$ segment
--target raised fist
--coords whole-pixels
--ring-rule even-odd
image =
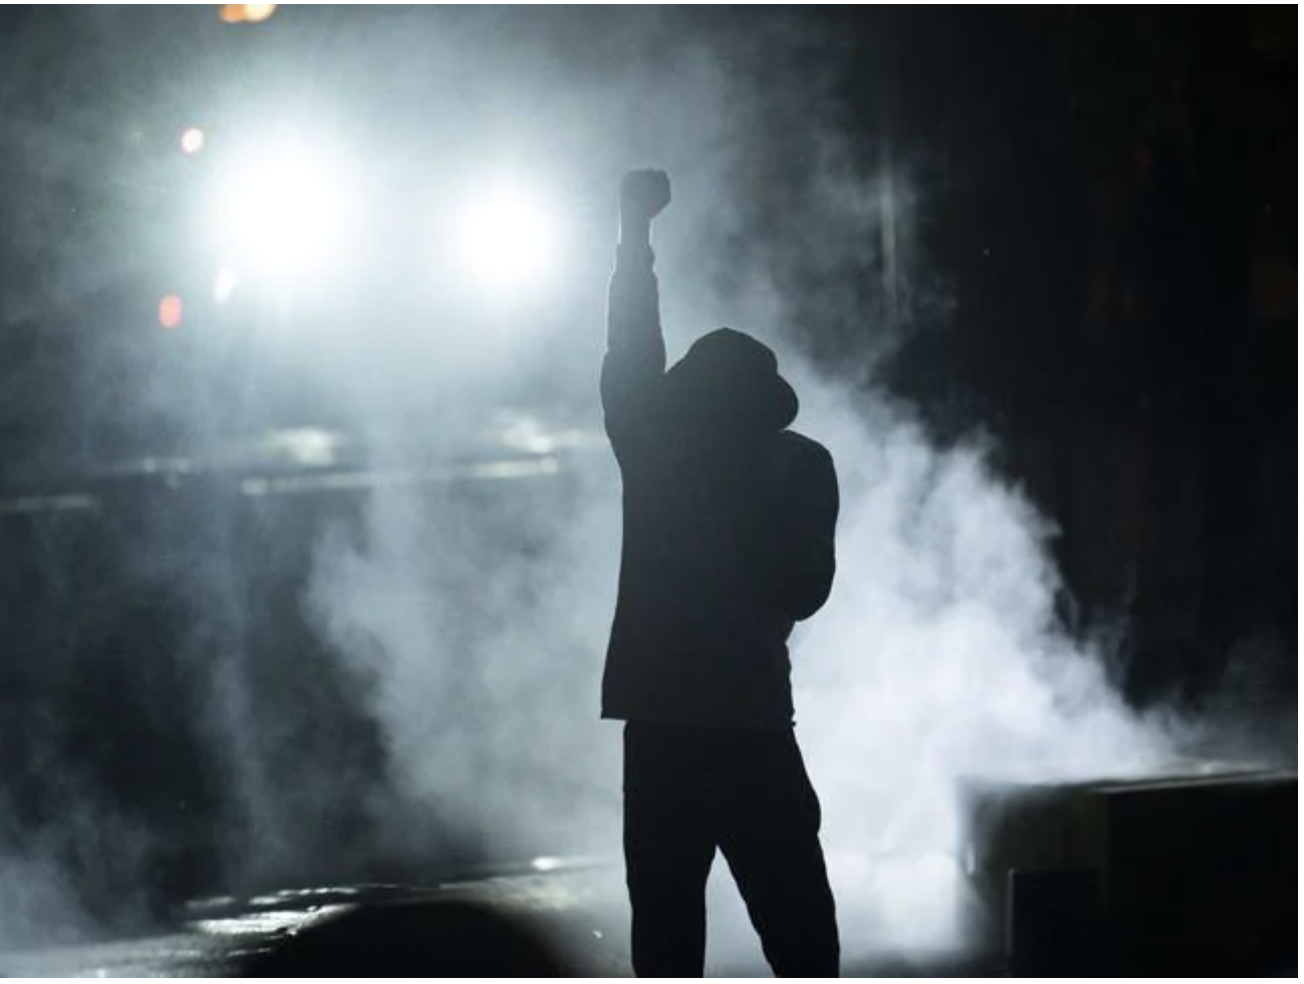
[[[668,174],[664,171],[656,169],[641,169],[628,172],[624,177],[621,188],[621,210],[623,218],[628,221],[651,222],[667,207],[671,200],[671,186]]]

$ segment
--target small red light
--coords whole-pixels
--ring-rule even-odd
[[[159,302],[158,315],[159,324],[162,328],[168,330],[175,330],[181,326],[184,316],[184,302],[180,296],[173,294],[165,297]]]

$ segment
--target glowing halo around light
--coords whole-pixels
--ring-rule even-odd
[[[455,218],[452,244],[460,270],[484,288],[511,292],[539,288],[555,268],[558,239],[553,215],[540,200],[515,184],[501,182],[471,199]]]
[[[205,146],[206,138],[204,131],[197,127],[190,127],[183,131],[179,142],[182,152],[188,156],[192,156],[201,152]]]
[[[224,172],[212,205],[218,245],[224,261],[253,276],[298,279],[323,274],[337,262],[353,231],[354,204],[349,183],[319,154],[310,154],[299,148],[284,148]]]

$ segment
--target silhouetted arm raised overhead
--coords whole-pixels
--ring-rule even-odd
[[[627,173],[621,187],[621,229],[615,270],[609,286],[607,350],[602,370],[601,391],[607,432],[617,453],[647,418],[666,368],[666,350],[661,326],[658,283],[655,275],[651,235],[652,222],[669,203],[671,195],[668,175],[661,171],[644,170]]]

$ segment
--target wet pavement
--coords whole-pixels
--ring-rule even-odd
[[[627,944],[627,911],[622,902],[619,868],[596,863],[536,862],[534,870],[425,887],[373,885],[290,890],[243,899],[225,898],[193,902],[179,912],[174,925],[131,939],[102,940],[0,955],[0,972],[11,977],[209,977],[264,976],[268,962],[305,941],[326,940],[327,976],[367,976],[374,958],[377,977],[410,969],[413,976],[447,976],[466,971],[467,954],[479,945],[458,929],[441,941],[441,926],[453,924],[453,916],[467,906],[498,916],[546,941],[563,963],[566,976],[630,977]],[[717,883],[711,906],[712,944],[708,958],[708,976],[771,977],[739,906],[722,905]],[[907,956],[868,946],[854,938],[854,925],[848,934],[847,976],[1000,976],[999,970],[946,955]],[[319,976],[322,966],[305,967],[304,976]],[[338,962],[337,953],[359,963],[346,967]],[[456,969],[448,962],[454,956],[463,961]]]
[[[0,974],[9,977],[115,978],[281,976],[546,976],[629,977],[627,914],[619,867],[608,862],[541,859],[506,873],[427,885],[355,885],[278,891],[250,897],[205,899],[185,905],[168,924],[130,938],[106,939],[0,953]],[[941,938],[944,921],[937,917],[951,906],[967,911],[962,882],[946,881],[936,861],[910,863],[894,873],[888,863],[845,860],[833,868],[839,895],[844,947],[844,977],[1014,977],[1002,960],[924,944]],[[707,971],[709,977],[771,977],[726,872],[716,872],[709,894],[710,941]],[[867,886],[870,866],[893,892],[893,925],[854,894],[852,886]],[[1296,977],[1298,972],[1267,973],[1248,964],[1176,976]],[[1175,976],[1141,971],[1106,976]],[[1057,972],[1025,976],[1084,976]]]

